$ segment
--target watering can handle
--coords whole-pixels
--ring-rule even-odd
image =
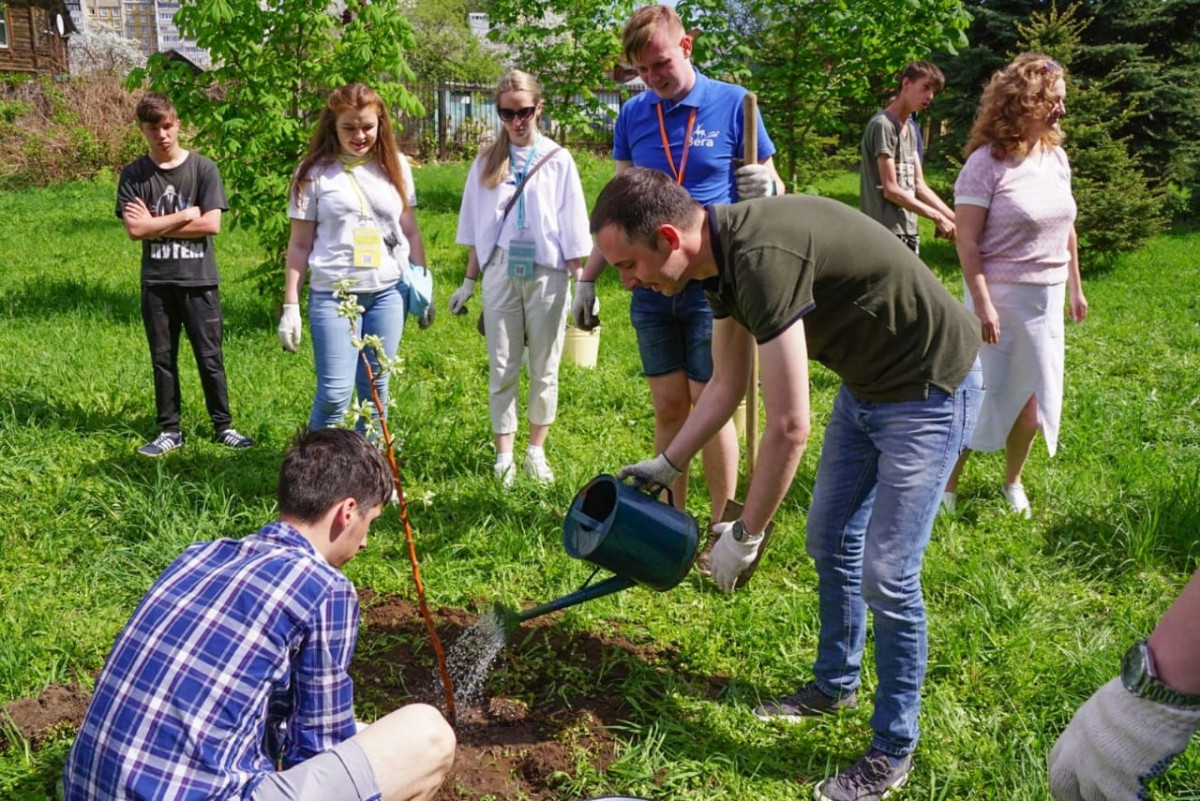
[[[675,507],[673,491],[671,487],[659,484],[656,482],[641,478],[637,476],[630,476],[629,485],[637,490],[653,497],[662,492],[666,492],[669,506]]]

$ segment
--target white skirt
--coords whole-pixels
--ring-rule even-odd
[[[1007,438],[1019,414],[1031,397],[1037,398],[1038,425],[1051,457],[1056,453],[1062,403],[1065,352],[1064,331],[1065,283],[1051,285],[1003,284],[988,285],[989,294],[1000,322],[1000,339],[996,345],[983,344],[980,353],[985,389],[982,408],[969,448],[978,451],[1003,450]],[[973,301],[969,291],[964,291],[965,304],[973,312]]]

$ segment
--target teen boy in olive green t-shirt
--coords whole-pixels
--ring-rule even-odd
[[[623,468],[619,474],[647,485],[669,486],[683,465],[733,413],[748,384],[753,345],[758,342],[766,427],[741,519],[717,526],[721,534],[709,565],[719,587],[731,592],[761,556],[765,527],[789,489],[810,431],[808,358],[816,359],[841,377],[842,384],[831,409],[807,520],[807,549],[817,565],[821,629],[812,679],[797,694],[757,707],[759,718],[795,720],[856,704],[869,606],[874,614],[877,681],[870,748],[861,760],[819,784],[814,797],[831,801],[878,797],[907,781],[919,733],[917,720],[926,662],[926,621],[919,580],[922,559],[949,471],[969,439],[982,397],[978,324],[901,241],[855,209],[820,197],[787,196],[703,209],[661,172],[633,169],[615,178],[601,193],[590,220],[598,247],[628,288],[644,286],[672,296],[689,280],[702,280],[714,314],[714,375],[682,430],[658,457]]]

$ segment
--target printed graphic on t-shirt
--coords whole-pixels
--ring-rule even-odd
[[[898,161],[896,162],[897,180],[902,189],[910,193],[915,192],[915,164]]]
[[[204,257],[204,240],[186,240],[161,238],[149,241],[150,258],[155,260],[200,258]],[[154,216],[161,217],[185,210],[190,206],[188,200],[179,193],[174,185],[168,184],[162,194],[155,203],[153,211]]]

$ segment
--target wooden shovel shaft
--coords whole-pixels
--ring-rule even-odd
[[[757,346],[753,345],[751,351],[750,378],[746,393],[746,475],[748,484],[752,479],[756,463],[758,444],[758,361]],[[743,104],[744,164],[753,164],[758,162],[757,130],[757,98],[753,92],[747,92]]]

